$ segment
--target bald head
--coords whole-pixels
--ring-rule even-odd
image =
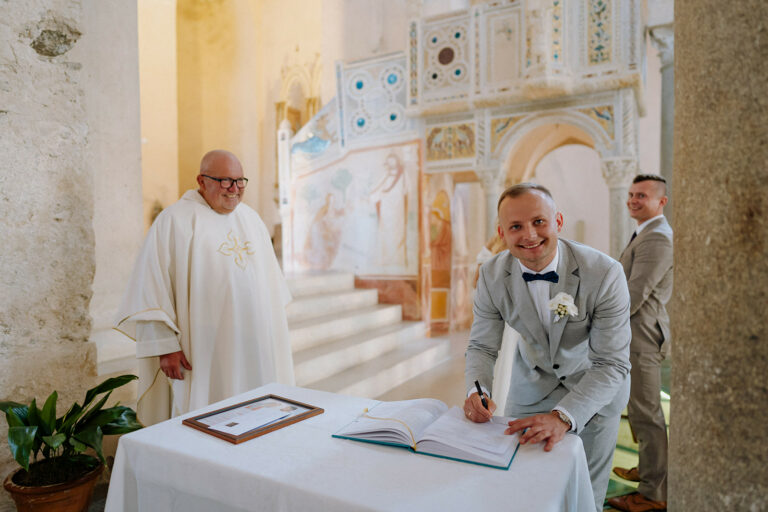
[[[213,210],[221,214],[232,213],[241,200],[244,192],[245,183],[241,189],[236,183],[230,180],[237,180],[243,177],[242,165],[234,154],[225,150],[212,150],[205,154],[200,163],[200,172],[196,179],[199,186],[199,192]],[[221,179],[228,179],[228,183],[222,183]],[[225,184],[230,185],[225,188]]]
[[[242,167],[237,157],[232,153],[230,151],[217,149],[207,152],[203,157],[200,164],[200,174],[211,174],[213,168],[219,167],[224,165],[236,167],[240,169],[242,176]]]

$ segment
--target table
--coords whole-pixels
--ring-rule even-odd
[[[413,454],[408,450],[334,438],[330,436],[378,401],[277,384],[269,384],[188,414],[123,436],[119,441],[106,504],[106,512],[135,511],[301,511],[315,510],[344,511],[396,511],[507,510],[547,512],[594,511],[594,500],[581,438],[570,434],[550,452],[544,452],[541,445],[522,445],[508,471]],[[232,444],[181,424],[181,419],[266,394],[274,394],[324,408],[324,413],[238,445]]]

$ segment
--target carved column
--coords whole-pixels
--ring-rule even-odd
[[[660,167],[659,172],[667,181],[670,201],[665,208],[665,214],[672,223],[674,203],[672,199],[673,165],[674,102],[674,28],[672,23],[648,28],[653,45],[659,52],[661,63],[661,126]]]
[[[480,179],[482,184],[485,197],[486,211],[486,241],[495,235],[497,223],[497,206],[498,200],[504,190],[504,174],[496,168],[478,169],[476,173]]]
[[[634,224],[627,211],[626,204],[628,189],[632,180],[637,173],[639,165],[637,159],[632,157],[604,158],[601,168],[603,176],[609,188],[610,230],[609,244],[610,248],[610,256],[618,259],[629,239],[634,228]]]
[[[293,134],[290,123],[286,118],[281,123],[277,133],[278,167],[279,209],[282,227],[281,232],[281,260],[283,271],[288,273],[293,271],[292,228],[289,199],[290,183],[290,160],[291,156],[290,152],[291,138]]]

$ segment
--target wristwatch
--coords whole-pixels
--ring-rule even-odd
[[[552,410],[551,412],[555,415],[562,421],[567,424],[569,432],[572,428],[572,424],[571,421],[567,415],[563,412],[560,410]]]

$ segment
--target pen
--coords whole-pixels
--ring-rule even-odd
[[[475,381],[476,388],[478,393],[481,398],[482,404],[487,411],[488,407],[488,404],[482,390],[478,380]]]

